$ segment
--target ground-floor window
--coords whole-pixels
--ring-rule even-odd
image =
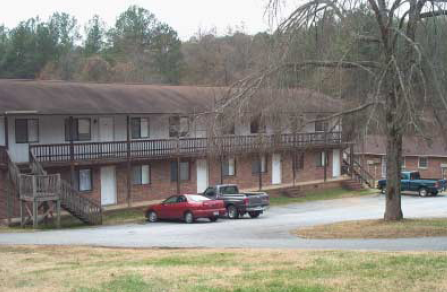
[[[426,157],[419,157],[418,167],[421,168],[428,168],[428,158]]]
[[[92,191],[93,187],[93,180],[92,173],[92,169],[88,168],[83,168],[85,169],[79,169],[78,172],[78,190],[82,192],[85,192]]]
[[[150,166],[148,165],[139,165],[137,166],[133,166],[132,171],[132,181],[133,185],[141,185],[150,184]]]
[[[327,165],[327,160],[326,153],[323,151],[316,154],[316,166],[318,167],[322,167],[326,165]]]
[[[294,166],[296,170],[300,170],[304,169],[305,154],[303,153],[298,153],[295,157]]]
[[[258,158],[254,158],[254,159],[252,163],[252,173],[255,174],[263,173],[267,173],[266,158],[266,157],[267,156],[263,155]]]
[[[224,159],[222,166],[222,171],[224,176],[235,176],[236,174],[236,162],[234,158],[226,158],[228,159]]]
[[[190,166],[189,162],[180,162],[180,181],[189,181],[190,179]],[[178,165],[176,161],[172,161],[174,162],[171,162],[171,182],[177,182],[178,178],[178,169],[177,165]]]

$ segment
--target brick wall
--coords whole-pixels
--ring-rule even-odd
[[[428,168],[419,168],[419,157],[405,157],[405,164],[402,171],[419,171],[422,178],[443,178],[443,175],[441,165],[447,165],[447,158],[437,157],[428,157]],[[362,165],[366,165],[367,170],[377,179],[382,179],[382,156],[374,155],[368,155],[361,159]],[[378,162],[373,165],[367,165],[367,160]]]
[[[160,160],[158,161],[151,161],[143,164],[150,165],[150,184],[142,185],[132,185],[131,197],[133,202],[164,199],[169,196],[177,193],[177,182],[171,182],[170,165],[170,160]],[[250,155],[236,157],[236,176],[227,176],[223,178],[223,183],[231,183],[238,184],[242,189],[253,188],[257,188],[259,184],[259,174],[252,174],[252,163],[259,158]],[[296,171],[296,182],[312,181],[324,178],[324,167],[316,167],[316,156],[320,155],[321,151],[311,150],[305,152],[304,163],[304,167]],[[127,203],[127,164],[116,164],[117,200],[118,205]],[[91,166],[93,179],[92,191],[80,193],[83,196],[88,197],[98,202],[101,202],[101,166]],[[184,159],[181,161],[189,161],[190,169],[190,180],[181,183],[181,193],[196,193],[197,189],[196,181],[197,179],[197,165],[195,159]],[[293,182],[292,158],[292,153],[282,153],[281,158],[282,184],[289,184]],[[221,182],[221,167],[219,158],[208,158],[209,184],[217,184]],[[272,185],[272,155],[266,155],[266,173],[262,173],[262,182],[263,186],[268,186]],[[0,218],[6,218],[5,198],[4,185],[4,175],[0,171]],[[63,179],[69,181],[71,180],[69,167],[59,167],[55,168],[47,168],[48,173],[60,173]],[[332,178],[332,151],[328,150],[327,178]]]

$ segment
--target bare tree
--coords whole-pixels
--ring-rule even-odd
[[[238,87],[222,103],[222,108],[238,106],[243,108],[252,102],[260,88],[277,88],[270,102],[278,104],[280,100],[280,92],[286,92],[287,88],[305,86],[317,83],[321,86],[323,80],[314,77],[337,69],[341,88],[344,83],[353,82],[362,89],[362,96],[339,112],[324,119],[362,113],[367,116],[359,126],[366,127],[371,120],[376,119],[380,124],[387,139],[387,182],[385,220],[399,220],[403,218],[401,204],[400,181],[403,134],[409,131],[418,132],[423,136],[423,116],[432,113],[442,128],[441,115],[447,107],[442,79],[444,67],[437,64],[442,61],[428,54],[422,42],[429,43],[433,46],[445,45],[438,39],[442,34],[429,34],[427,26],[437,26],[438,20],[447,14],[445,7],[446,0],[308,0],[299,4],[285,20],[281,21],[276,33],[277,47],[269,65],[263,70],[238,82],[234,87]],[[268,0],[268,10],[272,16],[278,16],[284,0]],[[340,91],[332,94],[345,99],[349,92]],[[346,80],[345,72],[351,75],[351,80]],[[356,76],[364,76],[361,81]]]

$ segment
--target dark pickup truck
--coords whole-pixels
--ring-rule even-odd
[[[252,192],[240,193],[237,185],[231,184],[226,184],[224,185],[218,185],[209,187],[204,191],[203,195],[211,199],[224,201],[227,212],[230,219],[235,219],[243,217],[247,212],[251,218],[257,218],[264,212],[269,205],[269,196],[264,192]]]
[[[445,190],[446,186],[446,180],[430,179],[421,178],[419,172],[406,171],[401,173],[401,191],[418,192],[419,196],[424,197],[431,195],[436,196],[440,192]],[[382,193],[386,193],[386,180],[378,180],[378,188]]]

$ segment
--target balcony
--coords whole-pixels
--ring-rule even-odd
[[[153,159],[161,159],[179,157],[196,157],[212,155],[246,154],[260,152],[267,152],[296,149],[332,147],[338,147],[342,146],[341,132],[315,133],[304,133],[273,135],[260,135],[232,136],[209,138],[191,138],[156,140],[141,140],[106,142],[74,143],[38,145],[30,145],[30,151],[38,161],[44,164],[64,164],[72,162],[83,163],[114,161]]]

